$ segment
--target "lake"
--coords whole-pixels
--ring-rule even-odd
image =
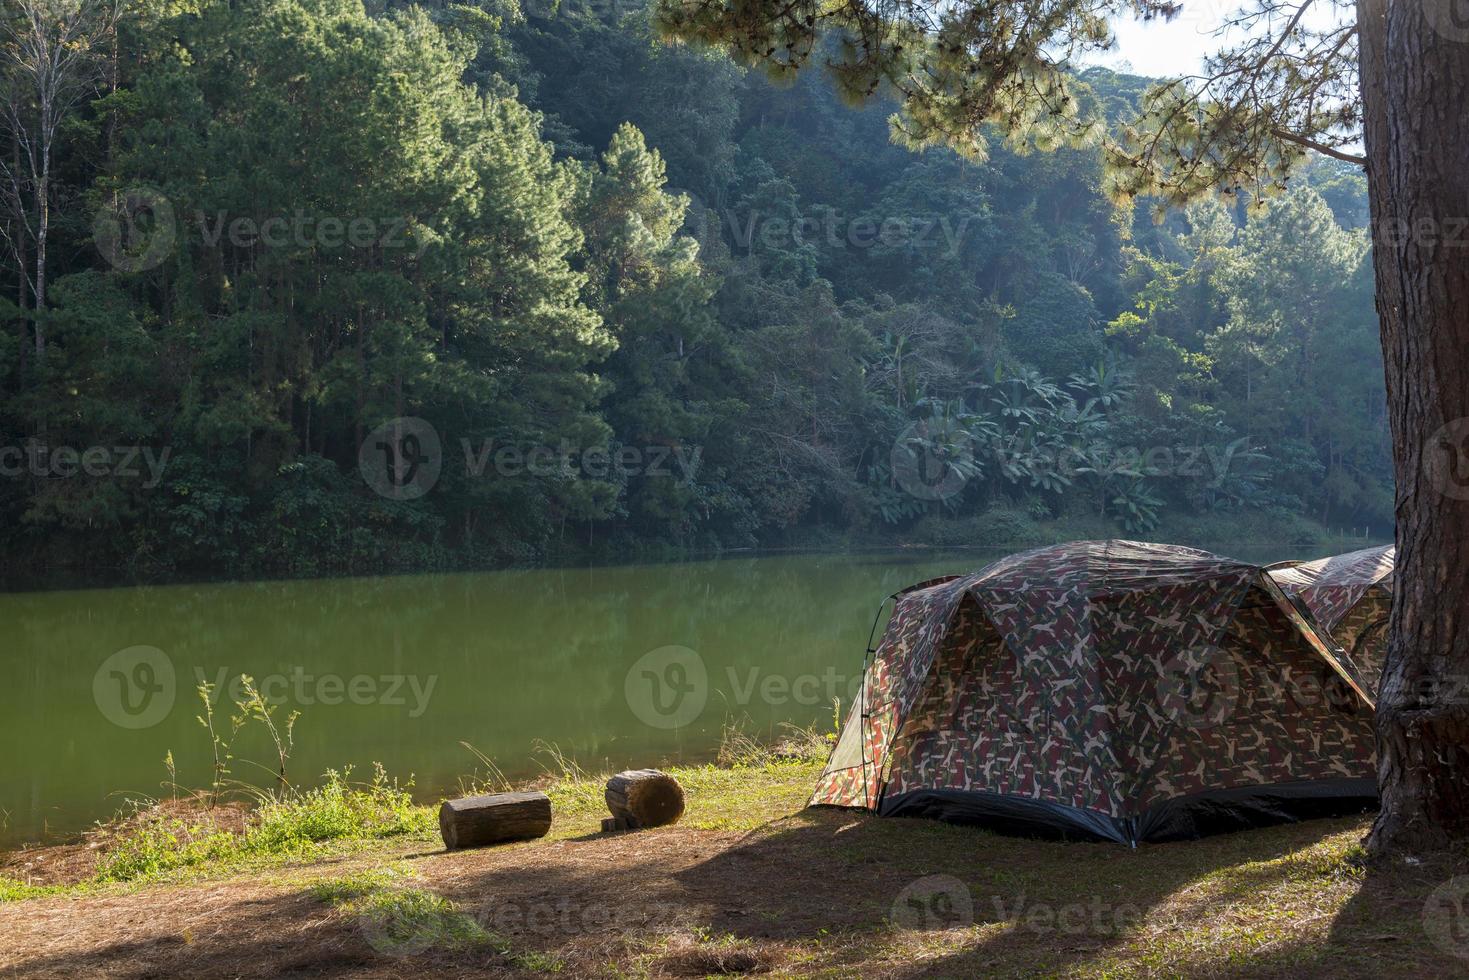
[[[479,765],[467,741],[513,778],[533,775],[550,762],[537,746],[552,745],[588,769],[638,767],[712,758],[724,724],[739,718],[752,735],[779,735],[782,723],[831,725],[833,696],[847,706],[858,682],[870,629],[883,596],[931,576],[975,570],[1003,553],[996,551],[767,555],[663,564],[316,580],[156,586],[0,594],[0,622],[5,623],[4,686],[0,691],[0,845],[79,830],[123,806],[127,797],[164,795],[165,755],[172,751],[181,785],[209,783],[209,746],[196,689],[205,680],[222,689],[215,713],[226,730],[239,675],[249,674],[280,711],[300,710],[289,774],[308,784],[330,767],[354,766],[354,779],[368,776],[375,761],[399,778],[414,777],[416,797],[436,799]],[[262,731],[251,725],[234,744],[233,778],[270,786],[273,751]],[[1255,561],[1319,557],[1323,550],[1214,546],[1212,550]]]

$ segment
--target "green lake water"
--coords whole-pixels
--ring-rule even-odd
[[[378,761],[394,776],[415,778],[414,794],[426,800],[452,790],[478,763],[460,742],[470,742],[513,778],[538,772],[537,744],[550,744],[588,768],[646,766],[711,758],[725,722],[740,718],[752,735],[778,734],[782,723],[830,725],[833,696],[850,704],[875,613],[883,596],[928,577],[975,570],[1004,552],[762,555],[666,564],[368,578],[159,586],[0,594],[0,677],[0,846],[82,829],[138,796],[163,795],[164,755],[172,751],[180,784],[202,787],[209,779],[207,736],[196,720],[201,706],[194,689],[205,680],[225,685],[217,710],[227,726],[231,683],[249,673],[284,713],[299,709],[290,776],[308,784],[330,767],[352,766],[360,778]],[[272,752],[262,732],[251,728],[234,743],[233,777],[266,787]],[[1251,561],[1318,557],[1320,550],[1215,546],[1211,549]]]

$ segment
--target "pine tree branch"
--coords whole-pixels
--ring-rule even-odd
[[[1364,156],[1348,153],[1316,140],[1275,127],[1271,132],[1275,137],[1304,147],[1327,156],[1346,162],[1365,167],[1367,161]]]

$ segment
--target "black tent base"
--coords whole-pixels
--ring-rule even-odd
[[[944,789],[918,790],[883,799],[878,811],[881,816],[917,817],[978,826],[1004,834],[1065,840],[1111,841],[1130,845],[1196,839],[1205,836],[1324,817],[1352,815],[1373,811],[1379,806],[1375,778],[1344,778],[1214,790],[1171,799],[1150,808],[1139,817],[1120,818],[1073,806],[1029,798],[990,793]]]

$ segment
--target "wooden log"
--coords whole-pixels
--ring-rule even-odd
[[[541,791],[493,794],[445,801],[440,808],[439,820],[441,833],[447,849],[452,850],[517,840],[540,838],[548,832],[552,822],[552,812],[549,798]]]
[[[674,778],[658,770],[635,770],[618,773],[609,779],[605,789],[605,799],[614,818],[625,820],[630,828],[653,827],[675,823],[683,813],[685,803],[683,790]]]

